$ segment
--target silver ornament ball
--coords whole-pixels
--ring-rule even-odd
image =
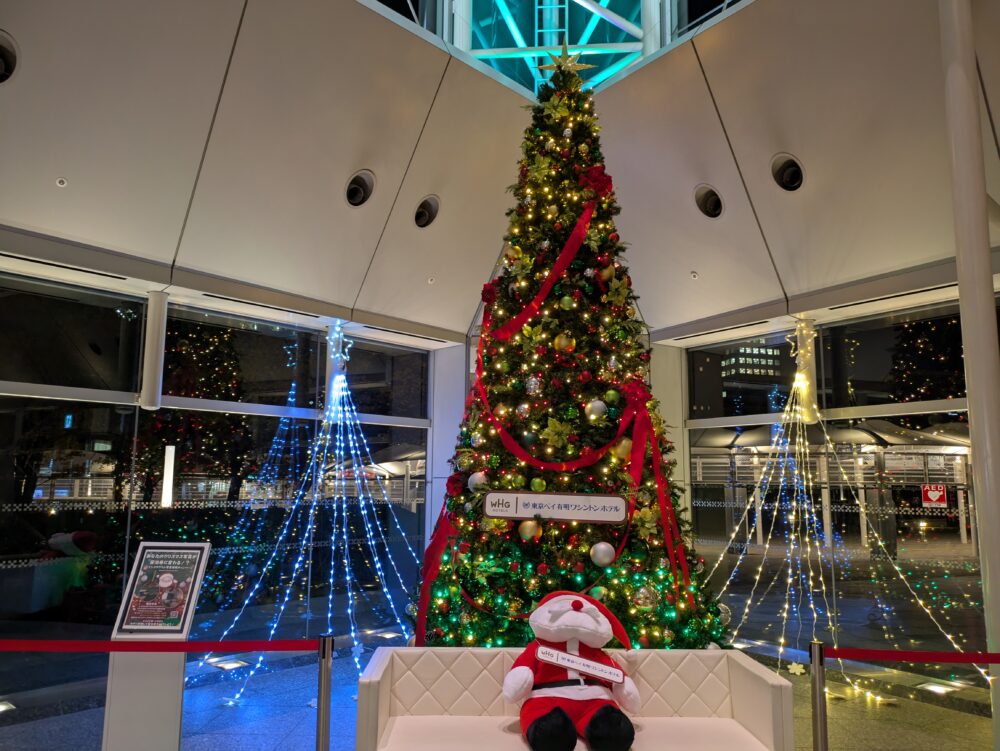
[[[536,395],[541,392],[542,387],[542,383],[541,379],[535,376],[530,376],[526,382],[526,390],[529,395]]]
[[[592,420],[596,420],[604,416],[607,412],[607,404],[600,399],[591,401],[587,404],[584,411],[588,419]]]
[[[607,542],[602,541],[594,544],[589,550],[590,557],[594,564],[603,568],[612,564],[615,559],[615,550],[614,546]]]
[[[487,473],[484,470],[471,474],[468,480],[468,486],[469,490],[474,492],[478,489],[486,485],[488,481]]]

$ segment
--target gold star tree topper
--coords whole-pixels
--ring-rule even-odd
[[[578,71],[586,69],[594,68],[595,66],[578,62],[580,55],[570,56],[568,52],[568,47],[565,38],[562,45],[562,54],[558,57],[550,53],[548,54],[553,63],[539,66],[539,70],[545,70],[556,71],[560,69],[571,71]]]

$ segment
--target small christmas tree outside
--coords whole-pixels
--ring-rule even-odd
[[[677,491],[668,485],[672,449],[646,383],[650,353],[643,343],[645,325],[639,317],[614,218],[620,212],[604,166],[591,94],[582,88],[577,57],[569,57],[564,46],[562,57],[553,58],[551,80],[541,87],[524,140],[500,274],[483,288],[484,311],[475,382],[468,396],[444,507],[425,556],[417,620],[417,644],[452,646],[520,646],[532,641],[527,615],[546,594],[561,590],[583,592],[603,602],[622,622],[634,645],[644,648],[701,648],[724,641],[726,623],[703,585],[703,565],[684,540],[676,509]],[[514,513],[496,512],[504,504],[517,506]]]

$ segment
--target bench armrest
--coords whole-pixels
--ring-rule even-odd
[[[390,707],[392,648],[378,647],[359,679],[358,688],[358,701],[356,731],[356,751],[376,751],[382,734],[389,719]]]
[[[773,751],[794,751],[793,708],[793,691],[791,683],[739,651],[729,651],[732,712],[735,719],[767,747]]]

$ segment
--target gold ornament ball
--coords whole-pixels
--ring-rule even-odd
[[[527,541],[540,538],[542,533],[541,526],[536,520],[523,520],[518,527],[518,532],[521,538],[525,541]]]
[[[613,264],[605,267],[600,270],[599,273],[600,278],[604,281],[610,281],[615,275],[615,268]]]
[[[724,603],[719,603],[719,622],[723,627],[727,627],[731,623],[732,613],[730,607]]]
[[[556,350],[570,352],[574,350],[576,344],[576,340],[566,333],[560,333],[554,339],[553,344]]]
[[[653,588],[644,586],[638,589],[634,594],[633,600],[637,608],[644,610],[651,610],[656,607],[659,600],[658,592]]]
[[[614,446],[612,450],[616,458],[623,460],[630,458],[632,450],[633,444],[632,440],[627,437],[622,437]]]

